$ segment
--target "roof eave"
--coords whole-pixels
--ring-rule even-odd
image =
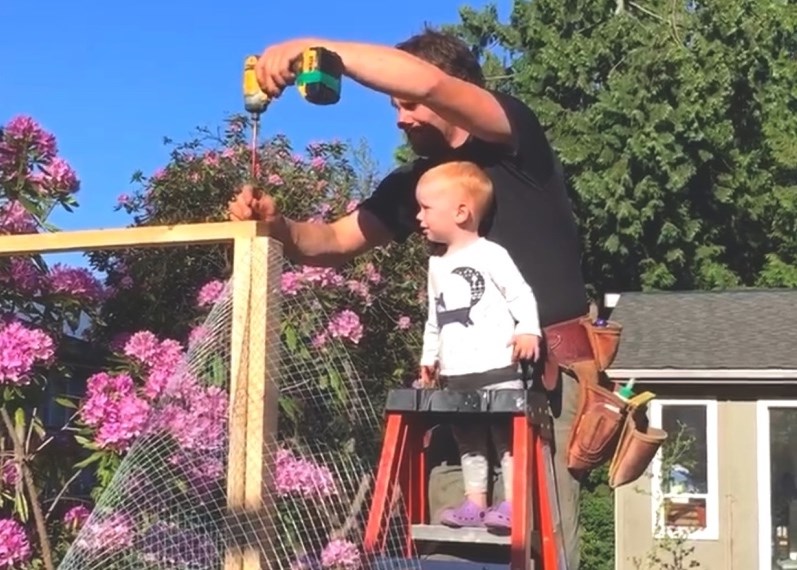
[[[781,383],[797,383],[797,369],[780,368],[744,369],[694,369],[672,368],[613,368],[606,371],[610,379],[619,380],[634,378],[641,381],[650,382],[663,382],[685,380],[694,382],[705,381],[737,381],[760,380],[777,381]]]

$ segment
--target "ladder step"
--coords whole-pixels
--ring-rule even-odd
[[[411,536],[413,540],[444,542],[452,542],[480,544],[510,545],[510,535],[503,536],[491,533],[486,528],[452,528],[441,525],[411,524]]]
[[[376,570],[510,570],[509,565],[501,563],[492,563],[458,560],[411,559],[387,558],[377,558],[371,562],[369,568]]]

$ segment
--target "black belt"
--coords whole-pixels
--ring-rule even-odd
[[[482,372],[457,375],[441,375],[439,379],[441,387],[451,390],[478,390],[492,384],[522,379],[523,376],[516,366],[511,365],[503,368],[489,370]]]

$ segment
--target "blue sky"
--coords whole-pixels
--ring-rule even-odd
[[[181,0],[114,3],[43,0],[32,5],[25,2],[0,2],[0,21],[4,22],[0,45],[0,123],[18,114],[29,114],[57,136],[61,155],[73,165],[82,181],[76,213],[56,212],[50,220],[63,230],[127,226],[128,216],[113,210],[118,194],[131,190],[130,177],[137,168],[149,173],[167,162],[169,149],[161,143],[164,135],[180,142],[190,137],[197,126],[216,127],[230,113],[241,111],[241,67],[246,54],[259,53],[269,44],[296,37],[309,36],[393,44],[420,30],[424,23],[456,23],[461,0],[404,0],[388,9],[362,0],[252,3],[248,12],[244,3],[201,0],[186,2]],[[389,167],[393,150],[401,140],[390,104],[384,96],[367,90],[349,81],[343,85],[343,100],[335,107],[320,108],[306,103],[294,91],[272,105],[261,123],[265,134],[285,133],[299,149],[312,140],[336,138],[354,141],[366,140],[383,169]],[[502,18],[509,14],[510,0],[496,1]],[[477,8],[488,4],[483,0],[468,3]],[[80,261],[74,255],[69,255],[69,263]]]

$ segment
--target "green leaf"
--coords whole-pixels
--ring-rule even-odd
[[[79,407],[72,400],[67,397],[55,397],[55,402],[62,406],[66,408],[72,409],[76,409]]]
[[[39,438],[43,439],[46,437],[47,433],[41,420],[39,417],[33,417],[31,424],[32,424],[33,429]]]
[[[285,328],[284,326],[285,341],[288,348],[291,352],[295,352],[297,347],[297,337],[295,329],[290,324],[286,324]]]
[[[14,493],[14,511],[18,516],[21,522],[27,523],[29,518],[29,512],[28,503],[23,493]]]
[[[89,448],[95,445],[96,444],[92,440],[87,437],[80,435],[75,434],[77,435],[74,436],[75,441],[82,446],[85,447]]]
[[[103,458],[106,452],[103,451],[96,451],[83,460],[75,464],[74,467],[76,469],[82,469],[87,467],[92,464],[97,462]]]
[[[26,424],[26,418],[25,409],[21,408],[17,408],[14,414],[14,421],[17,433],[24,433]]]

